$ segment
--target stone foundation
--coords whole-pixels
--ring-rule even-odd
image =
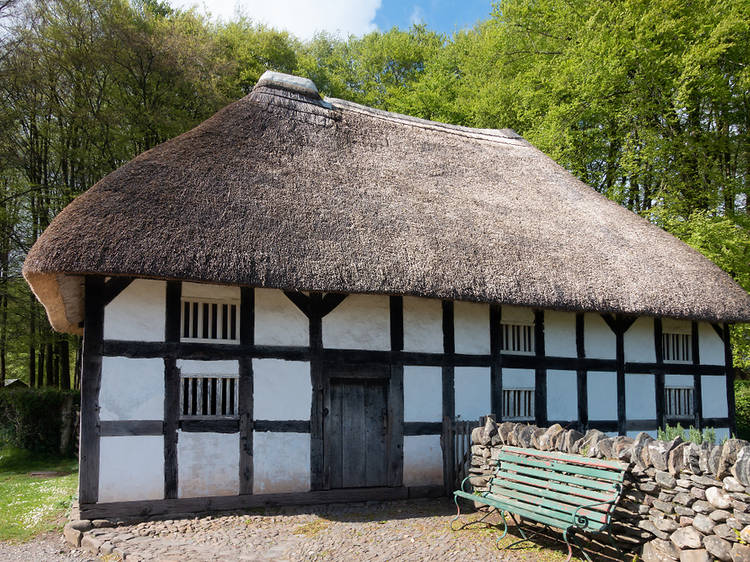
[[[612,529],[620,551],[640,554],[645,562],[658,561],[750,561],[750,442],[731,438],[721,445],[687,443],[678,438],[668,442],[655,440],[644,432],[633,438],[623,436],[609,437],[597,430],[590,430],[585,435],[575,430],[567,430],[557,424],[548,428],[509,422],[497,424],[489,417],[484,426],[472,430],[471,484],[475,491],[487,490],[488,479],[494,470],[500,446],[506,445],[577,454],[595,458],[617,459],[629,465],[624,492],[614,512]]]

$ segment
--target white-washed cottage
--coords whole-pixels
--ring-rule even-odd
[[[750,296],[719,268],[667,233],[596,193],[510,130],[483,130],[440,124],[321,97],[310,80],[266,72],[251,93],[192,130],[141,155],[103,179],[59,214],[30,251],[23,272],[57,330],[84,335],[79,501],[84,516],[182,512],[274,504],[404,497],[442,493],[451,453],[441,439],[444,419],[472,420],[491,412],[498,418],[631,434],[677,421],[727,432],[734,426],[729,323],[750,321]]]

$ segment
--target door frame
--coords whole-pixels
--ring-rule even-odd
[[[325,490],[331,489],[329,464],[330,458],[329,446],[330,442],[325,433],[325,419],[330,407],[331,379],[364,379],[386,381],[386,396],[387,406],[386,452],[388,456],[386,470],[386,487],[401,487],[403,483],[403,430],[404,426],[403,407],[403,367],[386,363],[323,361],[322,377],[323,395],[321,402],[321,420],[323,420],[323,485]]]

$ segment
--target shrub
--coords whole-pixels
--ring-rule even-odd
[[[40,453],[72,453],[72,446],[69,446],[67,451],[60,451],[61,436],[63,428],[62,412],[64,404],[72,400],[74,409],[77,410],[79,401],[77,392],[54,389],[6,389],[0,390],[0,446],[10,446]],[[74,437],[69,443],[75,443]]]
[[[657,436],[658,440],[670,441],[676,437],[680,437],[684,441],[699,444],[704,442],[712,444],[716,443],[716,433],[714,428],[705,428],[702,432],[691,425],[687,430],[678,423],[676,426],[667,425],[665,429],[658,429]]]
[[[736,419],[737,435],[740,439],[750,440],[750,384],[745,381],[736,381],[735,386]]]

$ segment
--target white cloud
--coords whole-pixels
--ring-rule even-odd
[[[423,24],[424,22],[424,11],[420,5],[414,5],[410,17],[410,24],[411,26]]]
[[[266,24],[277,29],[287,30],[302,39],[310,39],[317,31],[324,31],[344,36],[359,35],[378,29],[374,22],[375,15],[381,4],[381,0],[221,0],[170,0],[173,6],[181,8],[198,7],[199,11],[209,12],[213,17],[230,20],[241,14],[257,22]]]

